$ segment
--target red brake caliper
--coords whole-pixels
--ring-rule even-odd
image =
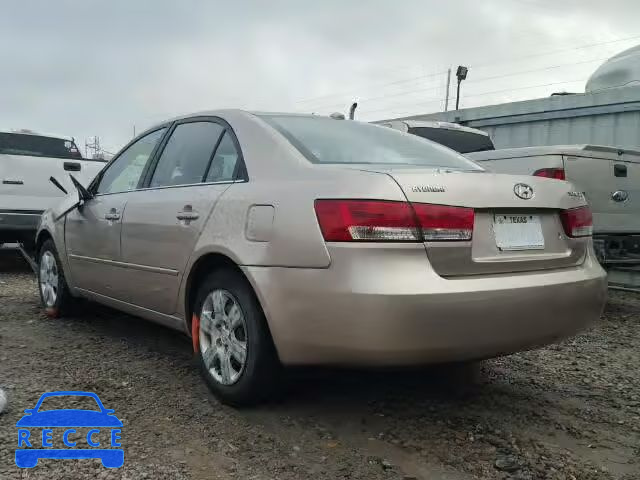
[[[200,322],[199,317],[195,314],[193,314],[192,319],[192,338],[194,354],[199,352],[199,336]]]

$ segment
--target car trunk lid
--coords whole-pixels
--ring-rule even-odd
[[[584,196],[574,190],[568,182],[538,178],[477,172],[437,170],[418,168],[366,168],[391,176],[412,204],[435,204],[474,208],[475,213],[473,233],[471,241],[426,241],[425,245],[430,262],[437,273],[447,277],[532,271],[570,267],[583,263],[588,243],[588,238],[570,238],[564,231],[559,212],[565,209],[576,208],[585,205]]]

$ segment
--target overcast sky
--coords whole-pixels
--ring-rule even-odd
[[[132,137],[134,126],[139,131],[168,117],[188,112],[225,107],[283,111],[344,112],[353,100],[359,100],[358,118],[370,120],[443,110],[447,69],[462,64],[470,67],[468,80],[463,84],[461,108],[546,96],[557,91],[584,92],[584,83],[592,71],[609,56],[640,43],[640,0],[402,0],[243,1],[193,0],[16,1],[0,0],[0,128],[25,128],[74,136],[83,151],[85,138],[97,134],[106,150],[115,151]]]

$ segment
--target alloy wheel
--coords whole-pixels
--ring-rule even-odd
[[[49,251],[45,251],[42,256],[40,261],[39,276],[40,288],[43,300],[47,308],[55,305],[58,296],[59,280],[57,263],[53,254]]]
[[[200,326],[199,337],[201,354],[207,369],[212,377],[219,383],[223,385],[231,385],[237,382],[245,369],[247,356],[247,329],[244,314],[237,300],[229,291],[222,289],[216,289],[209,293],[204,300],[200,314]]]

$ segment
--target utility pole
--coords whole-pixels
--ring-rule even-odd
[[[448,111],[449,97],[450,93],[450,89],[451,75],[452,71],[450,67],[447,72],[446,90],[445,97],[445,103],[444,112]]]
[[[93,158],[101,153],[100,140],[99,136],[95,136],[85,140],[85,158]],[[93,152],[91,156],[89,156],[89,152]]]

